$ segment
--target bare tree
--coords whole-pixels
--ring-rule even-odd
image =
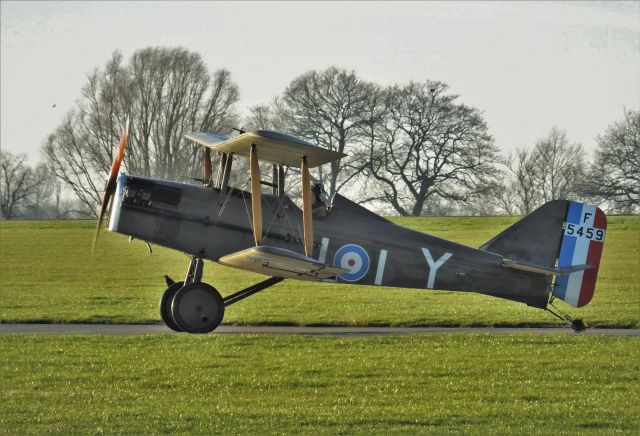
[[[237,102],[239,94],[237,87],[231,80],[230,73],[225,70],[216,71],[210,79],[206,66],[199,55],[181,48],[169,49],[152,48],[139,51],[133,55],[129,68],[135,90],[134,113],[140,113],[140,123],[133,125],[132,137],[135,143],[141,145],[137,149],[141,154],[137,160],[141,167],[135,169],[137,173],[163,178],[175,178],[180,175],[199,173],[201,166],[201,148],[184,143],[181,139],[184,134],[194,130],[222,133],[229,133],[237,117],[231,107]]]
[[[524,149],[518,149],[515,154],[509,156],[507,165],[511,174],[503,183],[503,189],[499,191],[502,197],[501,203],[506,213],[511,214],[515,212],[524,215],[530,213],[542,202],[542,196],[540,190],[541,178],[540,180],[539,162],[536,154],[532,151]]]
[[[96,215],[95,207],[100,203],[100,192],[103,188],[105,178],[108,173],[110,163],[106,163],[108,157],[91,148],[90,142],[85,139],[83,131],[79,129],[75,123],[81,116],[75,110],[66,115],[63,121],[53,133],[49,135],[43,147],[43,151],[47,158],[52,172],[72,190],[79,201],[77,213],[89,217]],[[117,141],[117,136],[113,135],[111,141]]]
[[[485,191],[475,196],[464,202],[453,202],[454,214],[459,215],[476,216],[513,215],[519,214],[514,199],[513,191],[506,186],[502,181],[498,180],[488,186]],[[504,173],[500,177],[504,177]]]
[[[41,183],[37,184],[34,189],[32,194],[28,197],[24,205],[22,214],[25,218],[32,219],[53,219],[58,217],[55,198],[57,193],[57,189],[60,183],[52,173],[47,165],[43,163],[38,163],[32,170],[32,176],[33,180],[41,181]]]
[[[608,127],[604,135],[598,137],[597,142],[598,144],[594,163],[584,187],[584,193],[598,201],[609,203],[611,211],[626,213],[637,212],[640,205],[640,111],[625,111],[624,118]]]
[[[181,138],[186,132],[202,130],[229,133],[237,117],[233,108],[238,99],[238,90],[227,70],[218,70],[211,76],[200,56],[183,48],[156,48],[145,48],[134,53],[126,65],[121,54],[116,52],[103,68],[90,73],[77,108],[69,112],[61,124],[47,139],[44,150],[53,172],[73,190],[83,206],[83,213],[94,215],[105,176],[109,170],[121,130],[127,117],[131,119],[129,140],[124,164],[129,172],[153,177],[174,179],[181,175],[198,176],[202,165],[202,149],[185,143]]]
[[[381,122],[372,121],[368,126],[368,159],[367,173],[378,182],[378,193],[373,187],[368,198],[373,201],[383,199],[390,203],[399,214],[417,216],[426,212],[425,207],[431,203],[440,204],[435,199],[463,201],[487,191],[498,172],[495,163],[501,161],[480,111],[457,102],[458,95],[447,94],[447,85],[441,82],[429,81],[425,83],[412,82],[404,86],[396,86],[386,89],[384,103],[386,111]]]
[[[48,179],[48,173],[40,168],[34,171],[32,168],[25,164],[26,155],[22,154],[17,155],[7,152],[0,152],[0,211],[5,219],[12,219],[19,215],[21,211],[24,207],[28,206],[30,201],[38,201],[35,197],[41,193],[45,188],[46,183]]]
[[[508,170],[505,174],[501,189],[496,189],[496,197],[498,201],[499,209],[508,214],[516,212],[520,214],[528,214],[544,203],[556,199],[574,198],[579,197],[585,174],[585,152],[580,144],[570,144],[565,132],[555,127],[546,136],[537,140],[535,146],[531,149],[518,149],[514,155],[510,155],[507,161]]]
[[[586,165],[585,160],[585,152],[580,144],[570,144],[565,131],[553,127],[547,136],[538,140],[533,151],[534,164],[537,170],[538,189],[542,203],[557,199],[575,197],[584,178]]]
[[[245,118],[243,126],[244,130],[252,130],[261,129],[279,131],[289,131],[291,130],[282,116],[282,104],[279,98],[275,98],[271,104],[262,104],[254,106],[249,109],[249,115]]]
[[[278,110],[278,116],[282,124],[292,133],[308,140],[322,147],[342,153],[349,153],[348,157],[328,163],[328,169],[321,167],[316,174],[317,178],[324,183],[329,197],[348,186],[361,172],[365,165],[356,151],[364,137],[363,128],[368,121],[368,110],[377,94],[377,86],[359,79],[354,72],[332,67],[322,71],[310,71],[294,79],[283,93]]]

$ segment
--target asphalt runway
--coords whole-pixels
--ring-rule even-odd
[[[238,334],[304,335],[353,336],[381,336],[421,334],[464,333],[497,334],[564,334],[571,335],[576,334],[570,328],[556,327],[537,328],[489,327],[344,327],[309,327],[287,326],[244,326],[222,325],[210,334],[219,334],[223,335]],[[57,335],[79,334],[88,335],[112,335],[121,336],[175,333],[163,325],[119,324],[0,324],[0,334],[34,334]],[[589,335],[617,337],[621,336],[640,337],[640,329],[588,329],[578,335]]]

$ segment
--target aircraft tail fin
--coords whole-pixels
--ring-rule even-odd
[[[564,200],[555,200],[545,204],[512,225],[481,246],[480,249],[498,254],[505,258],[520,262],[524,262],[542,267],[551,269],[555,268],[562,235],[563,227],[569,202]]]
[[[503,256],[505,267],[556,276],[551,293],[574,307],[581,307],[589,303],[593,296],[606,229],[606,215],[595,206],[564,200],[555,200],[545,204],[484,244],[480,248]]]

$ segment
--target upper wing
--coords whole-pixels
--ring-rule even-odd
[[[204,146],[212,148],[215,148],[216,145],[228,140],[229,138],[228,136],[220,135],[212,133],[204,132],[195,132],[184,135],[185,138]]]
[[[345,154],[319,147],[294,136],[282,133],[265,130],[250,131],[232,138],[204,132],[192,133],[185,135],[186,138],[219,152],[248,156],[251,150],[251,146],[255,144],[259,160],[300,168],[302,156],[306,156],[308,166],[312,168],[342,158]]]

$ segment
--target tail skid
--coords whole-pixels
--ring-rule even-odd
[[[587,329],[588,327],[585,322],[581,319],[574,319],[569,315],[558,308],[553,304],[554,298],[553,296],[549,302],[549,306],[544,310],[546,310],[553,315],[563,321],[566,325],[574,330],[574,332],[579,333]]]

